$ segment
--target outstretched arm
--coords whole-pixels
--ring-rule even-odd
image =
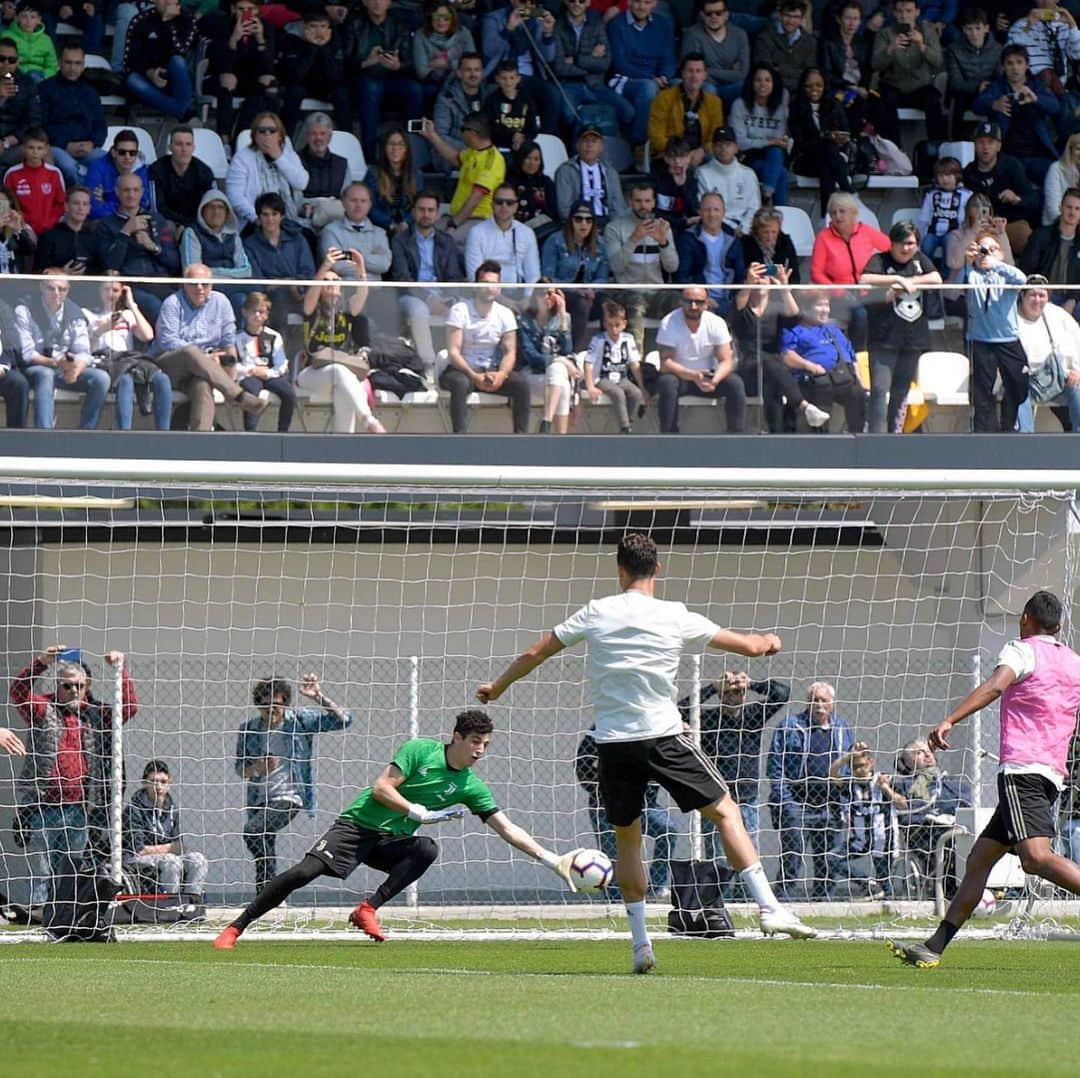
[[[554,872],[569,885],[571,890],[577,890],[570,877],[569,867],[576,850],[560,856],[537,843],[528,832],[511,821],[501,810],[488,817],[485,823],[510,845],[543,864]]]
[[[549,632],[545,637],[520,654],[498,678],[491,682],[483,684],[476,691],[477,699],[486,704],[496,700],[516,681],[525,676],[548,659],[562,651],[565,647],[553,632]]]
[[[781,650],[782,642],[776,634],[742,633],[731,630],[723,629],[715,634],[708,644],[710,648],[731,652],[749,657],[756,657],[774,654]]]
[[[1016,674],[1010,666],[1000,665],[994,671],[990,677],[975,689],[940,723],[928,734],[929,747],[934,750],[949,748],[948,735],[954,725],[997,700],[1002,694],[1016,679]]]

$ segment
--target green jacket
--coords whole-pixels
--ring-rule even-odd
[[[24,72],[42,72],[46,79],[58,74],[59,68],[56,50],[53,42],[46,32],[44,26],[40,25],[30,34],[24,33],[14,20],[4,32],[4,36],[12,38],[16,43],[20,59],[20,69]]]

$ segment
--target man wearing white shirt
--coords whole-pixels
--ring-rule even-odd
[[[514,433],[527,433],[528,427],[531,388],[526,374],[515,370],[517,355],[516,344],[517,322],[514,313],[495,299],[499,295],[500,266],[494,261],[484,261],[476,270],[475,281],[484,287],[475,290],[471,298],[454,304],[447,317],[447,365],[439,377],[439,385],[449,392],[452,428],[455,433],[466,433],[468,428],[468,397],[473,391],[507,396],[511,403]]]
[[[746,393],[741,377],[736,373],[730,333],[724,320],[706,309],[708,300],[706,288],[688,287],[681,292],[681,307],[666,315],[658,329],[657,340],[661,362],[661,373],[657,381],[661,433],[678,433],[679,398],[689,395],[724,399],[728,433],[743,433],[746,425]]]
[[[392,261],[390,245],[386,232],[369,220],[372,198],[369,188],[364,183],[354,182],[347,186],[342,197],[344,217],[325,226],[320,234],[320,253],[324,259],[333,247],[344,253],[355,249],[361,253],[368,281],[379,280],[389,269]],[[335,272],[344,280],[356,280],[356,269],[351,259],[343,258],[334,265]]]
[[[536,282],[540,276],[539,253],[534,231],[514,218],[520,201],[513,186],[503,185],[495,189],[492,199],[493,214],[490,219],[477,223],[470,231],[465,243],[465,271],[467,279],[474,278],[481,264],[489,261],[499,263],[501,283],[514,285]],[[507,301],[508,306],[516,309],[531,291],[515,289]]]
[[[696,171],[699,201],[708,193],[715,192],[721,194],[724,200],[726,221],[742,233],[747,232],[753,215],[761,206],[760,186],[756,173],[749,167],[741,164],[737,157],[739,150],[737,139],[732,128],[724,126],[716,129],[712,137],[713,159],[700,166]]]

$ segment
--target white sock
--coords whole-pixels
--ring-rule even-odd
[[[773,892],[760,861],[758,861],[740,871],[740,878],[752,894],[760,909],[765,912],[771,912],[779,909],[780,905]]]
[[[646,926],[646,912],[644,899],[639,901],[624,903],[630,926],[632,937],[632,945],[635,950],[650,943]]]

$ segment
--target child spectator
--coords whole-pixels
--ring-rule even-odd
[[[9,169],[4,176],[4,186],[19,199],[26,222],[36,234],[41,235],[56,225],[64,215],[66,203],[64,179],[59,169],[46,161],[49,150],[48,136],[42,128],[32,127],[25,132],[21,141],[25,162]]]
[[[584,369],[586,391],[592,401],[597,402],[602,396],[607,396],[616,410],[620,431],[625,434],[632,433],[632,417],[643,415],[645,394],[641,371],[641,360],[634,337],[627,331],[627,318],[625,308],[617,302],[607,300],[602,307],[603,332],[593,337]]]
[[[500,62],[496,68],[495,79],[497,88],[485,101],[484,108],[492,123],[492,138],[496,146],[502,151],[518,150],[526,140],[532,140],[540,129],[538,112],[533,98],[522,90],[521,79],[516,60],[508,59]]]
[[[16,9],[15,22],[6,28],[5,35],[15,42],[19,53],[21,69],[36,84],[57,74],[59,65],[56,49],[42,22],[40,0],[20,0]]]
[[[858,741],[849,752],[838,757],[830,766],[829,777],[834,790],[838,791],[840,823],[833,846],[826,856],[829,863],[829,877],[832,882],[829,898],[835,900],[854,896],[856,883],[870,899],[881,899],[890,891],[887,853],[892,795],[889,776],[874,771],[875,760],[866,743]]]
[[[288,131],[292,132],[300,120],[302,100],[309,97],[330,101],[334,106],[335,123],[342,130],[351,131],[352,109],[346,79],[346,68],[342,42],[333,33],[330,19],[323,9],[316,7],[304,11],[302,35],[283,34],[279,64],[279,74],[284,93],[284,107],[282,118]],[[368,151],[373,158],[375,148],[373,143]]]
[[[283,433],[289,430],[296,403],[296,393],[289,375],[289,367],[282,336],[267,324],[273,303],[266,293],[256,291],[247,295],[242,310],[242,328],[237,334],[235,341],[238,359],[234,374],[242,387],[256,397],[264,388],[279,398],[278,432]],[[258,424],[258,415],[244,413],[244,426],[246,431],[254,431]]]
[[[925,196],[918,217],[919,228],[923,235],[921,248],[924,254],[937,260],[939,252],[944,253],[948,233],[960,227],[964,217],[964,211],[971,192],[962,187],[962,168],[957,158],[945,156],[936,160],[934,172],[934,185]]]

